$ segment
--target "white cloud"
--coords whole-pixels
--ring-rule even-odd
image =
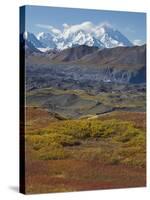
[[[76,33],[79,31],[84,32],[86,33],[84,34],[89,34],[94,37],[98,39],[101,39],[106,30],[110,29],[110,28],[115,30],[115,29],[108,21],[104,21],[104,22],[99,24],[95,24],[90,21],[86,21],[79,24],[68,24],[66,23],[62,24],[62,28],[60,29],[54,27],[50,25],[42,24],[37,24],[35,25],[41,28],[47,29],[52,35],[57,37],[58,38],[63,38],[65,39],[71,37]],[[138,40],[134,40],[134,44],[139,45],[143,44],[142,43],[142,41]],[[129,32],[129,29],[128,30]]]
[[[92,30],[94,35],[99,38],[100,37],[103,35],[106,29],[113,28],[113,26],[108,22],[104,22],[102,23],[98,24],[100,25],[94,26],[93,30]]]
[[[133,42],[133,44],[139,46],[143,45],[143,41],[139,39],[135,39]]]
[[[42,24],[36,24],[37,27],[47,29],[49,29],[53,26]]]
[[[62,32],[61,30],[54,27],[50,25],[40,24],[36,24],[37,27],[43,28],[49,30],[51,33],[62,36],[62,34],[64,38],[66,38],[71,34],[73,34],[79,31],[83,31],[87,33],[91,33],[93,36],[100,37],[104,32],[104,28],[112,28],[112,25],[110,23],[106,22],[104,22],[98,25],[93,24],[91,21],[86,21],[84,22],[83,22],[79,24],[69,25],[65,23],[61,26],[63,27]]]
[[[65,23],[62,25],[64,29],[69,28],[69,25]]]
[[[63,24],[63,29],[64,27],[63,31],[63,35],[65,39],[66,38],[70,35],[75,33],[79,31],[85,31],[87,33],[91,33],[93,31],[94,27],[95,27],[93,23],[89,21],[86,21],[80,24],[77,24],[73,25]]]
[[[89,21],[85,21],[85,22],[78,24],[73,25],[63,24],[63,29],[62,34],[63,32],[63,37],[66,38],[70,35],[75,33],[79,31],[83,31],[88,34],[90,34],[95,37],[98,38],[100,38],[103,34],[105,31],[105,29],[113,28],[111,24],[108,22],[104,22],[98,25],[96,25]]]
[[[51,32],[55,34],[61,34],[61,30],[57,29],[54,27],[49,25],[41,24],[36,24],[36,26],[42,28],[47,29]]]
[[[100,22],[99,27],[103,27],[112,28],[114,27],[107,21],[105,21],[101,23]]]

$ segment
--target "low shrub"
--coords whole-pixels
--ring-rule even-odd
[[[54,146],[58,147],[63,146],[67,146],[80,145],[80,142],[73,138],[72,136],[60,134],[56,133],[52,133],[54,134],[40,135],[27,135],[26,137],[26,141],[29,145],[33,147],[34,150],[38,150],[42,148],[45,148],[47,146]]]
[[[64,159],[69,157],[69,155],[64,149],[60,148],[55,148],[53,149],[52,149],[48,151],[44,151],[40,153],[39,158],[42,160],[57,160]]]
[[[71,158],[73,159],[90,160],[97,160],[101,161],[105,163],[116,165],[120,163],[130,165],[141,166],[145,166],[146,142],[145,131],[137,128],[133,122],[122,121],[117,119],[109,119],[105,120],[93,119],[80,119],[78,120],[68,120],[53,122],[51,122],[49,126],[40,130],[34,131],[32,135],[30,131],[30,133],[26,135],[26,143],[29,148],[33,149],[36,154],[40,159],[46,160],[53,159],[51,160]],[[76,145],[80,145],[79,148],[75,148]],[[94,144],[95,146],[89,146]],[[66,148],[71,147],[73,148]]]
[[[141,135],[142,133],[142,131],[138,129],[133,127],[134,126],[129,126],[131,127],[127,127],[127,129],[118,136],[116,138],[117,141],[121,142],[125,143],[123,142],[127,142],[133,139],[131,138],[135,138],[137,135]]]

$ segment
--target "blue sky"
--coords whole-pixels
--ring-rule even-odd
[[[96,25],[107,22],[124,34],[131,42],[136,41],[140,43],[146,43],[146,13],[124,12],[114,11],[92,10],[83,9],[61,8],[52,7],[38,6],[26,6],[26,31],[33,32],[35,35],[39,32],[48,32],[47,26],[52,26],[58,29],[63,29],[63,28],[62,24],[66,24],[71,25],[80,24],[86,21],[89,21]]]

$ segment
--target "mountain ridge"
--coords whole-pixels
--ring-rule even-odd
[[[66,49],[62,51],[56,53],[56,55],[52,57],[49,56],[50,60],[54,62],[66,63],[90,65],[99,65],[103,66],[106,65],[115,66],[119,66],[130,67],[136,65],[134,66],[141,67],[146,66],[146,45],[129,47],[118,47],[107,49],[108,48],[103,49],[99,49],[95,47],[89,47],[85,45],[75,47]]]
[[[63,33],[59,30],[52,32],[53,31],[45,32],[41,32],[39,33],[35,36],[33,33],[25,32],[24,37],[25,35],[25,40],[29,41],[37,48],[42,51],[45,51],[49,49],[55,49],[62,50],[70,48],[75,46],[82,45],[92,46],[97,47],[101,49],[106,48],[113,48],[119,46],[133,46],[132,42],[124,35],[118,30],[114,29],[112,26],[104,24],[100,26],[97,27],[95,31],[84,28],[83,27],[88,25],[89,22],[86,22],[82,24],[84,25],[82,28],[76,25],[77,26],[68,27],[64,28]],[[45,48],[46,50],[43,49]]]

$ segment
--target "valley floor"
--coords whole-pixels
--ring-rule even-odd
[[[146,125],[146,116],[145,112],[127,112],[121,111],[80,119],[65,119],[56,114],[50,112],[46,109],[39,107],[28,106],[26,109],[26,118],[27,116],[25,137],[26,143],[26,193],[31,193],[64,192],[87,190],[89,190],[135,187],[142,187],[146,185]]]
[[[138,187],[142,187],[146,185],[146,175],[145,168],[141,168],[131,167],[119,164],[115,165],[100,163],[96,161],[90,161],[76,160],[65,159],[61,160],[53,160],[43,161],[32,161],[27,163],[27,167],[26,184],[27,185],[26,192],[29,193],[36,193],[59,192],[63,192],[78,191],[89,190],[108,189],[119,188]]]

